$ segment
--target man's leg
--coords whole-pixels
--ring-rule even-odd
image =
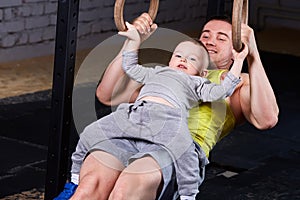
[[[119,200],[129,200],[127,199],[134,200],[145,200],[149,199],[154,200],[161,189],[162,177],[162,173],[160,167],[156,161],[151,157],[143,157],[138,159],[131,163],[128,167],[123,170],[115,184],[115,186],[112,191],[109,197],[110,200],[118,199]]]
[[[114,187],[115,183],[124,167],[122,163],[118,159],[111,155],[105,152],[101,151],[95,151],[88,155],[83,164],[80,173],[80,181],[75,193],[70,200],[80,200],[85,199],[94,200],[107,200],[109,195]]]

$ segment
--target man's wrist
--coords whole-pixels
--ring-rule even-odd
[[[243,64],[244,60],[245,59],[239,58],[238,58],[234,60],[234,63],[237,64]]]

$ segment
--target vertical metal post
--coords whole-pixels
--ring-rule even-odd
[[[208,19],[213,16],[220,15],[224,15],[225,11],[224,12],[225,6],[225,0],[208,0],[207,15],[207,19]]]
[[[45,200],[51,200],[61,192],[66,181],[67,177],[69,149],[69,138],[71,130],[72,114],[72,95],[74,79],[74,75],[76,51],[76,45],[78,21],[79,5],[79,0],[58,0],[58,6],[56,32],[55,54],[54,61],[53,84],[52,88],[51,113],[50,128],[48,148],[47,169],[45,188]]]

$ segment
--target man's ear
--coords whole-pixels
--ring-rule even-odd
[[[201,72],[200,76],[202,77],[206,77],[208,73],[208,71],[209,70],[205,69]]]

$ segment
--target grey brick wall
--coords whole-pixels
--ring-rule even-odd
[[[0,0],[0,62],[2,62],[52,54],[54,53],[57,4],[58,0]],[[92,48],[111,35],[116,34],[116,30],[113,18],[114,0],[80,0],[80,7],[78,29],[78,38],[77,43],[78,49]],[[271,26],[285,26],[297,29],[300,29],[300,0],[254,0],[249,2],[249,24],[258,30]],[[207,4],[209,0],[160,0],[160,5],[156,21],[160,27],[169,28],[181,31],[194,29],[198,31],[206,18]],[[148,10],[149,0],[126,0],[124,14],[126,20],[130,21],[143,12]],[[231,13],[233,0],[225,0],[225,13]]]
[[[57,6],[57,0],[0,0],[0,62],[4,62],[12,60],[18,60],[33,57],[52,54],[54,53]],[[106,38],[117,33],[113,18],[114,0],[80,0],[80,7],[78,29],[78,38],[77,43],[78,49],[92,48]],[[174,30],[182,31],[194,28],[200,29],[201,23],[205,20],[207,7],[207,0],[160,0],[160,4],[156,22],[162,27],[176,29]],[[148,11],[149,0],[125,0],[124,16],[129,22],[143,12]]]

